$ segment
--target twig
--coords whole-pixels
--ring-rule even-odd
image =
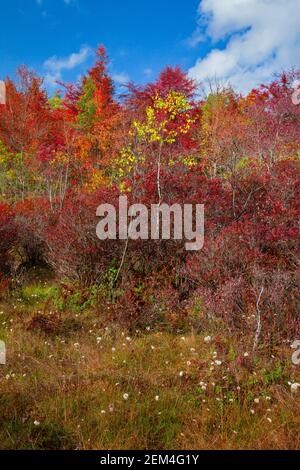
[[[255,336],[254,341],[253,348],[253,352],[256,350],[259,340],[261,332],[261,314],[260,309],[259,307],[262,295],[264,291],[264,287],[262,286],[260,293],[257,299],[256,306],[256,313],[257,327]]]
[[[129,240],[129,236],[126,241],[125,247],[124,248],[122,257],[121,262],[118,269],[117,273],[112,283],[112,289],[114,289],[115,285],[116,285],[120,275],[122,269],[124,264],[127,252]]]

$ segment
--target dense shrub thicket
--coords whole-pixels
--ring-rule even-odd
[[[203,318],[221,318],[229,329],[244,328],[248,315],[260,315],[265,337],[271,340],[274,335],[288,335],[299,328],[300,300],[299,296],[300,134],[300,107],[292,102],[293,84],[300,72],[286,73],[269,85],[254,90],[242,97],[231,89],[219,89],[202,100],[195,100],[196,85],[178,68],[166,68],[155,83],[140,87],[129,84],[125,94],[117,100],[108,74],[105,50],[99,47],[95,65],[78,85],[66,85],[53,98],[49,99],[38,76],[24,68],[19,69],[19,83],[7,80],[7,104],[0,108],[0,294],[7,289],[11,280],[34,265],[45,263],[52,268],[58,279],[75,283],[80,286],[100,288],[119,321],[144,321],[171,320],[175,316],[198,314],[198,323]],[[183,242],[172,240],[141,241],[98,240],[96,236],[96,209],[102,203],[118,204],[118,196],[128,195],[129,203],[158,204],[158,203],[205,204],[205,246],[200,252],[187,252]]]

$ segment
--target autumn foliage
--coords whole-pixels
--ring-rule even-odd
[[[293,83],[299,72],[287,72],[271,83],[253,90],[245,97],[230,88],[216,89],[201,99],[197,98],[196,85],[180,68],[167,67],[155,82],[142,87],[129,84],[122,96],[117,97],[107,69],[108,61],[104,47],[97,50],[95,64],[78,84],[58,84],[59,90],[52,98],[48,98],[41,79],[25,68],[20,69],[17,82],[7,79],[7,104],[0,107],[0,284],[7,275],[13,279],[21,268],[43,263],[53,269],[58,279],[72,281],[84,286],[104,286],[113,310],[120,321],[140,322],[190,314],[198,300],[201,304],[201,316],[221,318],[229,328],[247,328],[247,317],[257,314],[259,292],[263,289],[260,306],[265,337],[271,339],[299,328],[300,300],[299,296],[300,136],[300,108],[292,103]],[[181,241],[130,241],[124,255],[124,242],[116,241],[100,242],[96,236],[96,208],[102,203],[116,204],[120,194],[127,194],[130,201],[148,205],[158,203],[205,204],[205,245],[203,250],[193,253],[186,252]]]

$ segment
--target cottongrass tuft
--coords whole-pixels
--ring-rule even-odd
[[[290,387],[291,389],[292,394],[296,394],[298,392],[298,388],[300,388],[300,384],[296,382],[294,383],[292,383]]]

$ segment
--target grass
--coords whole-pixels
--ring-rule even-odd
[[[105,314],[96,308],[75,312],[56,309],[58,292],[54,284],[35,283],[26,286],[12,300],[0,303],[0,339],[5,341],[7,349],[7,365],[0,367],[0,449],[246,449],[300,449],[300,402],[299,395],[292,395],[288,383],[299,381],[299,367],[292,364],[290,345],[285,343],[273,347],[272,352],[262,347],[254,358],[251,354],[251,338],[230,334],[219,327],[206,325],[201,332],[175,333],[146,328],[132,333],[105,322]],[[209,334],[213,340],[208,344],[203,340]]]

